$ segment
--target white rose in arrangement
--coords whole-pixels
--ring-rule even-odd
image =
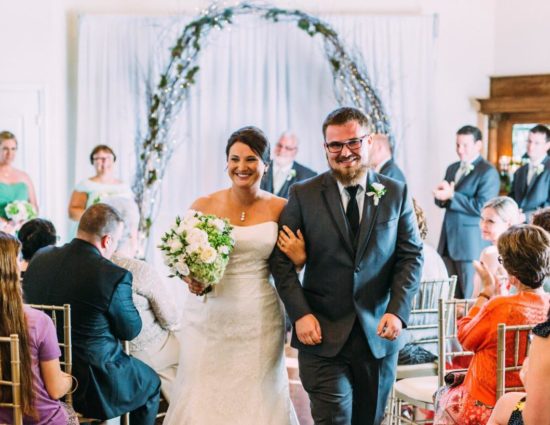
[[[200,253],[200,258],[204,263],[209,264],[213,263],[216,260],[217,256],[217,252],[214,248],[210,247],[205,247],[207,248],[202,249]]]
[[[172,276],[183,277],[189,276],[209,287],[220,282],[226,267],[235,242],[232,236],[233,228],[227,220],[211,215],[207,215],[191,210],[184,215],[183,219],[176,217],[175,223],[163,237],[159,247],[163,253],[165,263],[170,269]]]

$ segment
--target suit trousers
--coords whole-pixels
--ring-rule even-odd
[[[442,257],[448,272],[449,276],[456,275],[457,277],[457,284],[455,292],[455,298],[460,299],[466,299],[471,298],[473,294],[475,269],[472,261],[456,261],[445,255],[442,256]]]
[[[302,351],[298,354],[300,375],[304,388],[309,393],[312,415],[316,425],[378,425],[382,422],[388,397],[395,379],[398,352],[377,360],[373,355],[364,333],[357,319],[347,341],[336,357],[323,357]]]

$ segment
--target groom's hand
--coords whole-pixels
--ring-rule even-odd
[[[321,343],[322,339],[321,329],[320,325],[318,321],[313,314],[308,314],[298,319],[295,323],[295,327],[297,336],[300,342],[306,345],[316,345]]]
[[[401,332],[402,328],[402,323],[400,318],[395,315],[390,313],[385,313],[382,317],[377,329],[377,334],[381,337],[390,340],[394,340],[398,337]]]

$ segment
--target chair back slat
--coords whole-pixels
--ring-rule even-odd
[[[504,323],[497,324],[497,363],[496,398],[497,400],[507,392],[516,391],[524,391],[523,386],[506,386],[506,373],[519,372],[528,353],[530,346],[530,331],[537,325],[521,325],[509,326]],[[507,337],[512,338],[513,354],[513,360],[512,365],[506,366]]]
[[[20,356],[20,350],[19,337],[17,334],[13,334],[8,337],[0,337],[0,343],[9,344],[10,348],[10,368],[11,366],[10,380],[1,380],[0,385],[5,386],[10,386],[12,390],[12,399],[11,403],[1,402],[0,407],[5,407],[12,408],[13,412],[13,421],[14,425],[23,425],[23,419],[21,401],[21,380],[20,369],[21,365]]]
[[[71,308],[70,304],[65,304],[62,306],[35,304],[28,305],[32,308],[42,311],[50,316],[57,330],[58,342],[63,354],[62,359],[60,359],[60,363],[65,373],[72,375],[72,348],[71,325]],[[67,404],[72,406],[73,402],[72,393],[70,392],[65,395],[65,401]]]

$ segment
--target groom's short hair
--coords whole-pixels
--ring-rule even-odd
[[[78,230],[90,235],[98,237],[102,237],[108,234],[113,234],[120,223],[124,222],[119,212],[113,207],[103,203],[98,203],[88,207],[82,216],[79,223]]]
[[[326,141],[326,130],[328,126],[333,125],[342,125],[347,123],[351,121],[357,121],[361,127],[369,128],[369,120],[367,116],[360,110],[356,108],[352,107],[341,107],[331,112],[326,118],[323,123],[322,131],[323,133],[323,137]]]

